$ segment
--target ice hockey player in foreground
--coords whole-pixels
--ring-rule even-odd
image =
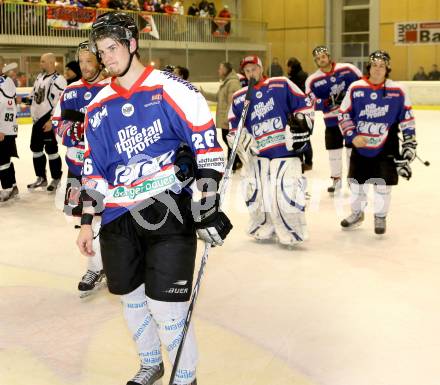
[[[164,375],[161,351],[161,344],[165,347],[173,364],[180,341],[191,292],[196,251],[196,229],[201,239],[214,245],[221,245],[232,227],[226,215],[220,211],[217,189],[224,167],[224,155],[216,137],[216,131],[209,108],[204,98],[191,84],[169,73],[142,66],[138,56],[138,30],[133,19],[124,13],[104,13],[94,22],[89,40],[92,48],[110,73],[114,76],[111,83],[96,96],[87,109],[85,124],[86,150],[83,171],[83,212],[77,244],[84,255],[93,255],[93,233],[91,225],[95,210],[103,209],[100,241],[103,264],[110,292],[121,296],[125,320],[136,344],[141,363],[140,371],[126,384],[131,385],[152,385]],[[175,381],[177,385],[196,384],[197,348],[193,330],[190,325]],[[186,186],[195,177],[202,192],[202,200],[194,203]],[[190,149],[178,151],[183,141]],[[90,202],[95,202],[98,206],[90,208]]]
[[[352,192],[351,215],[342,221],[341,225],[344,229],[348,229],[359,226],[364,219],[364,212],[367,202],[367,191],[370,184],[374,185],[374,211],[375,221],[374,230],[376,234],[384,234],[386,230],[386,219],[389,209],[391,197],[391,186],[397,185],[399,175],[409,180],[411,176],[410,164],[416,157],[415,123],[409,98],[402,86],[388,78],[391,70],[389,53],[382,51],[375,51],[369,57],[366,76],[360,80],[352,83],[341,105],[339,113],[339,125],[347,143],[353,143],[353,149],[350,161],[349,175],[350,187]],[[401,149],[399,151],[399,130],[403,136]]]
[[[65,160],[68,167],[68,172],[64,203],[64,213],[69,216],[82,217],[82,204],[80,200],[81,180],[81,171],[83,166],[84,152],[84,119],[87,106],[100,90],[108,84],[110,79],[103,79],[102,68],[95,55],[89,51],[88,40],[78,45],[77,56],[82,76],[80,80],[73,82],[65,88],[55,109],[52,122],[57,138],[67,149]],[[81,298],[88,296],[94,291],[105,286],[105,276],[103,270],[99,245],[100,216],[96,215],[93,223],[95,256],[87,258],[87,270],[78,285]]]
[[[338,126],[338,111],[343,99],[350,84],[362,77],[361,71],[351,63],[335,63],[332,59],[331,55],[327,47],[323,46],[318,46],[312,51],[313,58],[318,68],[318,70],[309,76],[306,81],[306,95],[310,97],[314,103],[314,108],[323,112],[325,125],[325,147],[328,152],[332,184],[327,191],[332,195],[340,190],[342,183],[342,156],[344,144],[344,140]],[[347,167],[348,168],[351,150],[351,144],[345,142],[346,151]]]
[[[311,103],[297,86],[285,77],[264,78],[261,59],[256,56],[249,56],[242,59],[241,66],[247,78],[253,77],[257,82],[251,95],[251,100],[239,146],[240,158],[246,160],[246,202],[250,215],[249,235],[261,241],[277,238],[280,244],[290,247],[302,242],[308,237],[305,218],[305,179],[302,175],[301,153],[307,149],[313,124],[313,112]],[[235,92],[229,114],[231,138],[237,129],[244,104],[247,87]]]

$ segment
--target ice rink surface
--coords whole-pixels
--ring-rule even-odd
[[[286,250],[275,244],[259,244],[246,236],[247,216],[239,188],[240,176],[235,174],[226,209],[235,227],[223,247],[212,249],[194,317],[200,348],[199,385],[437,385],[440,377],[440,298],[440,242],[437,222],[440,217],[439,192],[440,138],[437,134],[440,111],[416,111],[419,154],[431,162],[431,167],[426,167],[416,160],[413,164],[413,178],[408,182],[403,180],[394,188],[386,236],[378,237],[373,232],[373,214],[369,209],[363,227],[351,232],[341,232],[339,222],[349,211],[349,195],[347,189],[339,198],[330,198],[327,193],[329,169],[325,150],[322,119],[318,117],[313,138],[314,150],[314,169],[307,174],[311,197],[307,213],[310,239],[295,250]],[[85,257],[80,256],[74,243],[77,233],[72,223],[66,220],[53,196],[41,191],[28,192],[24,186],[34,180],[31,154],[29,148],[30,126],[21,126],[18,140],[20,159],[14,160],[21,199],[5,203],[0,208],[0,385],[123,385],[139,368],[133,344],[123,322],[119,299],[103,290],[87,300],[79,300],[76,286],[85,269]]]

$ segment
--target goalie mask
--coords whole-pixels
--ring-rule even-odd
[[[112,39],[126,46],[129,51],[130,59],[126,69],[121,73],[116,76],[124,76],[130,67],[134,55],[137,54],[138,48],[138,29],[133,18],[127,14],[122,12],[109,12],[99,16],[93,24],[89,41],[90,51],[96,55],[99,61],[100,60],[97,46],[97,41],[107,38]],[[136,42],[136,48],[134,52],[130,53],[130,40],[133,38]]]

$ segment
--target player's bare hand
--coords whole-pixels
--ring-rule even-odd
[[[52,130],[52,124],[51,120],[50,120],[46,122],[43,127],[43,131],[46,132],[50,132],[48,131]]]
[[[0,142],[2,142],[4,140],[5,136],[5,134],[1,133],[0,134]]]
[[[366,137],[362,136],[356,136],[353,140],[352,142],[353,144],[356,148],[360,148],[364,147],[368,144],[368,140]]]
[[[92,226],[90,225],[82,225],[76,242],[80,252],[85,256],[86,256],[90,257],[95,255],[95,252],[93,250],[92,244],[93,240],[93,233]]]

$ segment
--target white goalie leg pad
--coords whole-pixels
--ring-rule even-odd
[[[385,185],[374,185],[374,214],[379,217],[386,217],[389,211],[390,204],[391,200],[391,191],[392,187]]]
[[[147,298],[145,291],[145,285],[143,284],[130,293],[121,296],[121,301],[123,305],[123,314],[129,330],[136,345],[141,362],[143,366],[159,365],[162,361],[160,341],[156,324],[148,307]]]
[[[250,219],[248,234],[258,240],[266,240],[271,239],[274,232],[274,228],[270,216],[271,205],[270,190],[270,159],[259,157],[251,157],[249,165],[252,167],[246,167],[247,175],[242,181],[242,188],[244,192],[245,201],[249,211]]]
[[[359,184],[352,179],[349,180],[351,195],[350,201],[352,213],[358,213],[365,210],[368,203],[367,201],[367,197],[369,186],[369,184]]]
[[[188,302],[168,302],[153,300],[147,296],[148,305],[158,326],[158,330],[162,344],[166,347],[171,363],[173,364],[181,341],[188,307]],[[175,379],[175,384],[180,385],[190,384],[196,377],[196,368],[198,360],[198,350],[194,330],[191,322],[188,331],[180,359],[178,368]]]
[[[342,153],[343,149],[342,148],[338,149],[328,150],[328,151],[330,166],[331,177],[334,178],[340,178],[342,174]]]
[[[302,242],[308,238],[305,216],[305,209],[306,201],[305,196],[306,182],[302,175],[301,162],[299,158],[280,158],[276,159],[272,159],[270,165],[272,197],[273,195],[271,214],[277,236],[281,244],[288,245],[293,245]]]
[[[95,252],[95,255],[91,257],[88,257],[88,269],[95,272],[99,271],[103,269],[100,246],[99,237],[99,233],[101,226],[101,217],[93,217],[92,228],[94,236],[92,244],[93,251]]]

